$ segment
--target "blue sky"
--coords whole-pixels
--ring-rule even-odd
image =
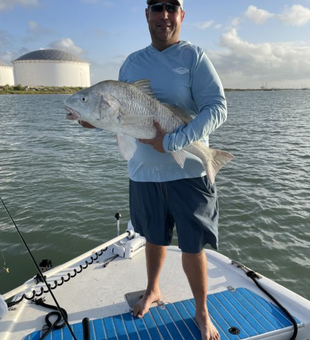
[[[310,87],[310,0],[184,0],[185,18],[182,28],[181,38],[204,48],[217,70],[225,88],[291,87]],[[84,60],[91,63],[91,84],[107,79],[117,79],[118,69],[128,54],[149,44],[150,40],[144,13],[146,0],[0,0],[0,60],[7,63],[28,52],[44,48],[56,48],[78,55]]]

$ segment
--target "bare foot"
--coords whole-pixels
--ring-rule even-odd
[[[133,315],[139,318],[141,318],[148,312],[150,307],[152,304],[153,303],[161,299],[161,294],[159,290],[158,291],[154,291],[148,292],[147,290],[143,296],[133,308],[132,311]]]
[[[201,339],[204,340],[220,340],[220,336],[217,330],[213,324],[209,316],[208,311],[204,311],[200,316],[196,311],[196,318],[195,316],[196,321],[198,324],[201,334]]]

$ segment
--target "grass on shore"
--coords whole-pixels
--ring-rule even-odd
[[[0,86],[0,95],[3,94],[72,94],[82,89],[84,88],[82,87],[69,87],[65,86],[61,87],[47,86],[37,86],[33,87],[27,86],[23,86],[19,84],[20,85],[8,86],[10,85]]]

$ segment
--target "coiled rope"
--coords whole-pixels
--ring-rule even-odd
[[[71,279],[72,279],[82,272],[83,270],[87,269],[89,265],[93,264],[103,253],[103,252],[107,250],[107,247],[99,252],[94,253],[94,255],[90,256],[90,261],[86,260],[85,261],[85,265],[79,265],[79,269],[74,268],[72,273],[66,273],[67,277],[62,276],[58,281],[56,280],[53,281],[53,287],[50,283],[48,287],[52,290],[53,290],[67,282]],[[43,295],[44,293],[48,293],[49,291],[48,289],[44,289],[43,285],[39,291],[36,290],[32,290],[32,294],[31,295],[27,295],[24,293],[18,300],[12,301],[8,303],[7,304],[9,308],[19,303],[24,299],[28,300],[32,300]],[[115,255],[111,257],[106,259],[103,263],[103,267],[105,268],[109,263],[115,259],[119,255]],[[36,277],[37,283],[42,282],[41,276],[37,275]]]

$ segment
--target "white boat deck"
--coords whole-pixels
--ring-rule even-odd
[[[83,339],[81,332],[81,321],[87,316],[91,321],[91,339],[199,339],[199,333],[193,317],[194,313],[194,303],[190,289],[181,264],[181,253],[177,247],[169,247],[161,278],[162,299],[164,306],[154,305],[150,312],[141,321],[130,314],[130,307],[125,295],[145,290],[146,284],[145,258],[143,250],[131,259],[118,257],[105,266],[106,261],[113,256],[109,249],[83,271],[53,290],[60,306],[67,311],[69,324],[73,327],[78,339]],[[228,258],[214,251],[206,250],[209,264],[208,279],[208,304],[211,316],[221,333],[221,340],[232,339],[257,339],[290,340],[293,333],[293,327],[285,315],[270,303],[269,298],[264,295],[240,268],[233,266]],[[0,322],[0,340],[40,339],[40,333],[45,323],[45,317],[51,310],[34,304],[30,301],[24,300],[12,308]],[[310,340],[310,302],[270,280],[263,277],[258,281],[284,305],[297,320],[299,331],[296,340]],[[79,270],[79,264],[84,265],[86,260],[81,258],[79,263],[62,269],[49,278],[48,282],[53,286],[55,280],[61,283],[62,278],[67,279],[69,273],[73,274],[74,269]],[[48,335],[45,339],[73,339],[66,327]],[[47,304],[55,304],[48,293],[44,295]],[[31,295],[32,288],[27,288],[27,295]],[[41,283],[34,288],[39,292]]]

